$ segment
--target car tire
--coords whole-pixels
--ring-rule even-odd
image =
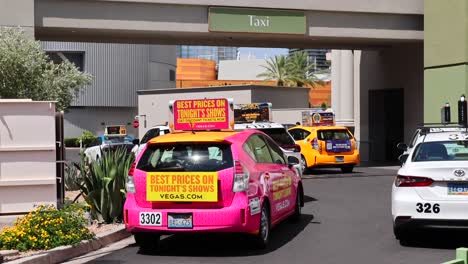
[[[302,171],[303,174],[310,173],[310,169],[307,166],[307,164],[304,156],[302,155],[301,155]]]
[[[293,214],[292,215],[291,219],[295,221],[299,221],[301,219],[302,213],[302,198],[303,196],[301,187],[298,187],[298,189],[296,195],[295,209]]]
[[[352,173],[354,168],[354,166],[352,165],[348,166],[341,167],[341,171],[344,173]]]
[[[408,230],[400,227],[396,227],[395,224],[393,228],[395,238],[399,241],[402,246],[406,246],[410,244],[410,241],[411,235],[410,235]]]
[[[259,231],[255,238],[254,242],[257,249],[265,249],[267,246],[269,242],[270,238],[271,224],[269,208],[265,202],[262,207],[260,218],[259,229]]]
[[[134,237],[137,245],[139,246],[140,250],[144,253],[153,253],[157,251],[159,247],[160,236],[159,234],[151,233],[134,233]]]

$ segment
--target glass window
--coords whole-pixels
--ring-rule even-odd
[[[260,128],[256,129],[259,130],[263,132],[273,139],[278,145],[283,146],[288,146],[295,145],[295,143],[293,139],[290,135],[285,128],[271,128],[265,129]]]
[[[90,144],[90,147],[94,146],[98,146],[102,144],[102,138],[100,137],[95,138]]]
[[[205,144],[184,143],[180,144],[153,144],[148,147],[143,154],[137,166],[138,169],[149,172],[156,171],[195,171],[212,172],[222,170],[233,167],[233,161],[231,149],[229,144],[217,144],[219,143]]]
[[[143,144],[147,143],[149,140],[160,135],[160,129],[158,128],[153,128],[149,130],[148,130],[142,138],[140,143]]]
[[[468,141],[457,141],[435,142],[428,142],[420,143],[415,150],[413,157],[413,161],[417,162],[428,161],[452,161],[468,160]]]
[[[280,148],[271,140],[267,138],[265,138],[266,142],[268,142],[268,146],[269,146],[274,163],[279,164],[286,164],[286,161],[284,157],[284,154]]]
[[[244,145],[244,150],[256,161],[260,163],[273,163],[273,160],[271,156],[270,152],[266,143],[260,136],[261,135],[253,135],[248,139]]]
[[[132,139],[130,137],[126,136],[105,136],[105,143],[110,144],[127,143],[131,143]]]
[[[169,81],[175,81],[176,78],[175,77],[176,75],[174,70],[170,69],[169,72]]]
[[[319,130],[317,131],[318,139],[321,140],[348,140],[353,138],[351,134],[346,130],[342,129],[333,130],[329,129],[330,130]]]
[[[288,131],[292,136],[295,140],[303,140],[309,136],[310,134],[310,132],[302,129],[292,129]]]

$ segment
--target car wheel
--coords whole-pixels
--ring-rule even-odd
[[[262,249],[266,248],[269,242],[270,238],[270,229],[271,231],[270,224],[271,224],[270,217],[269,209],[267,208],[267,204],[263,203],[265,204],[262,206],[260,222],[259,227],[259,232],[256,236],[255,240],[257,248]]]
[[[300,187],[299,186],[296,195],[295,210],[293,216],[292,214],[292,219],[295,221],[299,221],[301,217],[302,213],[301,211],[302,209],[302,188]]]
[[[137,245],[139,246],[140,250],[144,253],[153,253],[158,250],[159,246],[160,236],[159,234],[151,233],[134,233],[134,237]]]
[[[400,244],[404,246],[409,245],[411,236],[409,235],[409,231],[400,227],[396,227],[395,224],[393,228],[395,238],[398,240],[399,240]]]
[[[341,171],[344,173],[352,173],[354,168],[354,166],[352,165],[349,166],[341,167]]]
[[[307,173],[305,172],[309,173],[310,172],[308,167],[307,166],[306,160],[305,160],[304,156],[301,155],[301,166],[303,174]]]

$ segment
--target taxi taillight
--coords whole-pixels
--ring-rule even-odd
[[[234,174],[233,189],[232,187],[233,192],[238,192],[247,191],[249,188],[249,174],[248,170],[244,167],[240,161],[236,160],[234,162]]]
[[[130,168],[128,174],[126,184],[126,189],[127,193],[135,193],[136,191],[134,181],[134,173],[136,165],[136,163],[133,163]]]
[[[398,175],[395,180],[395,186],[398,187],[424,187],[432,185],[434,181],[430,178],[424,177],[406,176]]]
[[[317,138],[314,138],[311,142],[312,148],[316,150],[320,150],[320,148],[319,143]]]
[[[136,165],[135,161],[131,166],[128,173],[128,176],[133,176],[134,174],[134,172]]]

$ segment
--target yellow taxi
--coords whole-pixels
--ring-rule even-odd
[[[289,132],[293,137],[296,142],[301,148],[301,157],[304,170],[315,167],[336,167],[341,168],[342,172],[347,173],[351,173],[354,167],[360,162],[360,158],[357,143],[353,135],[346,127],[338,126],[297,126],[289,129]]]

